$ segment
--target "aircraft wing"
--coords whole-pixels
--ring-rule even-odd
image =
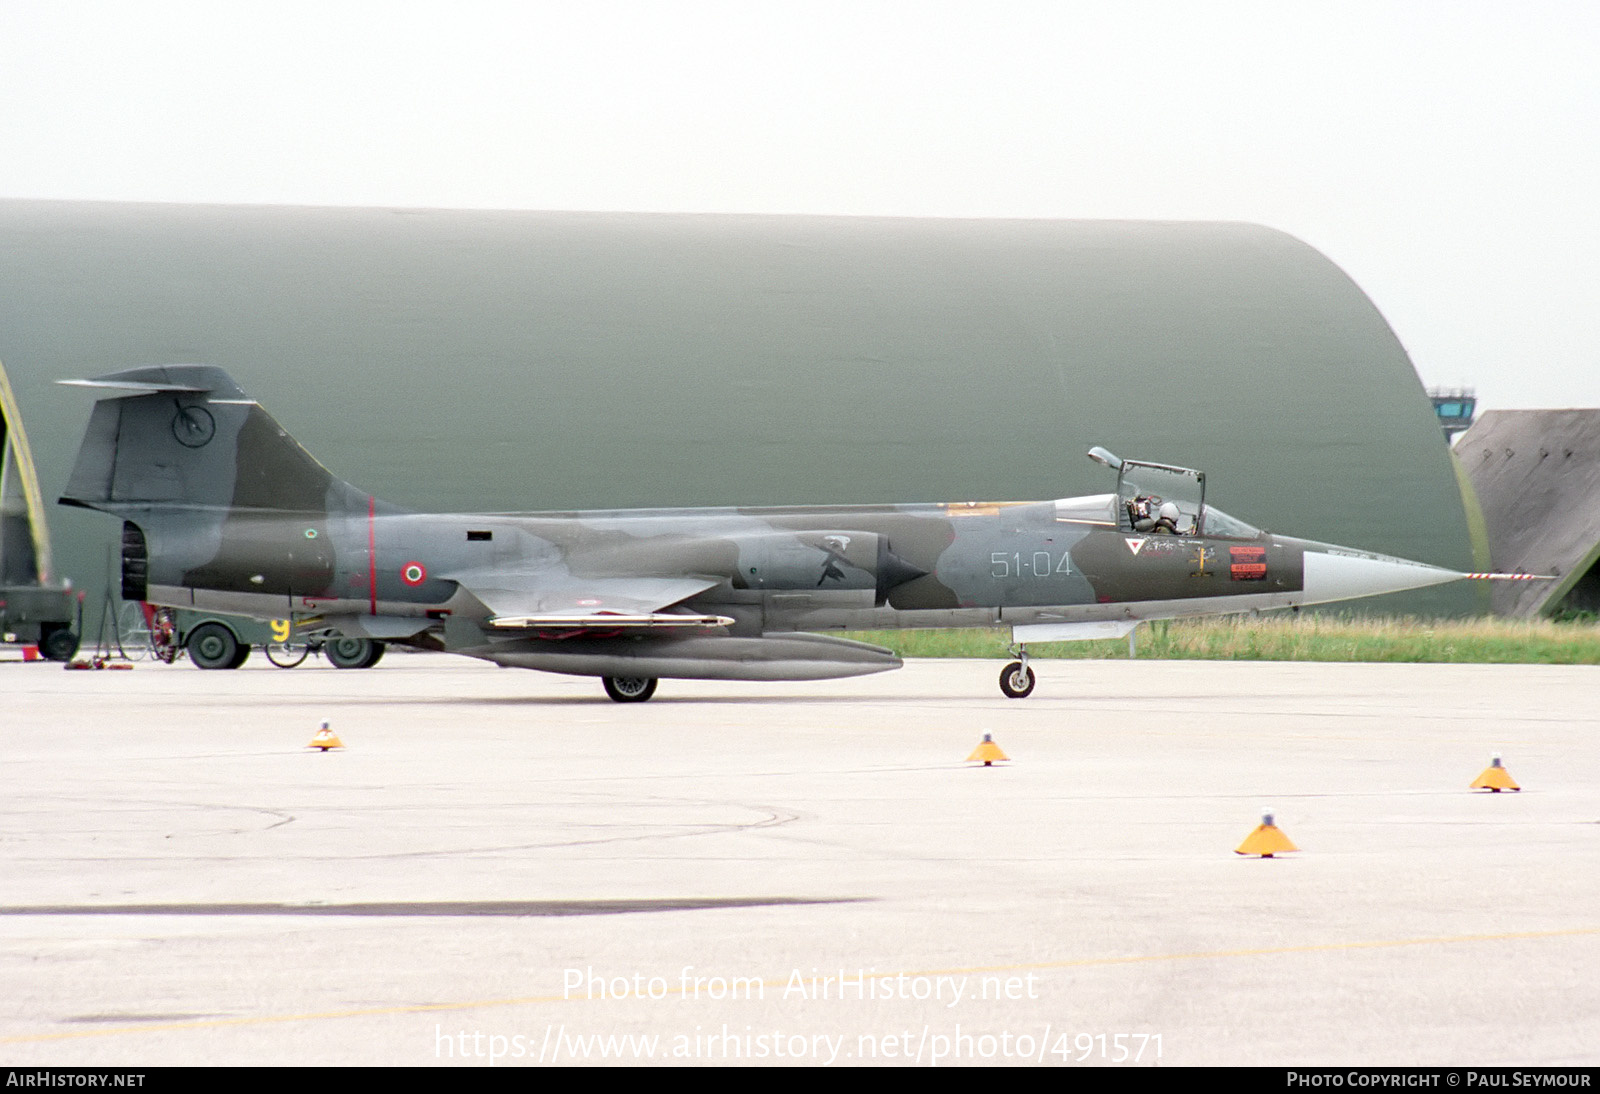
[[[728,626],[734,622],[730,617],[669,610],[678,604],[720,584],[717,579],[640,577],[583,578],[526,573],[486,572],[454,578],[490,610],[489,626],[502,631],[559,631],[580,632]]]

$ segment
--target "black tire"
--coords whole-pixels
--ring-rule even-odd
[[[250,655],[252,647],[247,643],[243,642],[238,642],[238,651],[232,662],[228,667],[231,669],[236,669],[242,666],[248,659]]]
[[[237,668],[242,661],[239,656],[241,644],[229,627],[217,622],[206,622],[193,629],[187,637],[185,644],[192,662],[200,669],[217,670]],[[248,646],[244,651],[248,656]]]
[[[1031,667],[1024,667],[1021,662],[1014,662],[1007,665],[1002,671],[999,678],[1000,689],[1009,698],[1018,699],[1027,697],[1034,688],[1036,680]]]
[[[373,641],[371,653],[367,660],[359,667],[364,668],[370,668],[376,665],[382,658],[386,649],[386,644],[381,641]]]
[[[608,696],[613,700],[620,703],[643,702],[649,700],[655,692],[658,682],[658,678],[638,677],[608,677],[602,678],[604,688]]]
[[[72,660],[79,648],[79,637],[63,626],[44,635],[40,643],[40,651],[45,658],[52,661],[67,662]]]
[[[324,654],[335,667],[342,669],[355,669],[371,667],[381,655],[381,647],[376,654],[373,648],[375,644],[370,639],[346,637],[335,637],[327,640],[323,649]]]

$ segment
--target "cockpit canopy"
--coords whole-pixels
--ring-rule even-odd
[[[1128,513],[1126,503],[1119,500],[1118,495],[1110,493],[1059,499],[1054,502],[1056,520],[1117,528],[1131,534],[1136,532]],[[1193,521],[1180,522],[1178,536],[1198,535],[1229,539],[1255,539],[1263,534],[1260,530],[1212,506],[1206,506],[1201,514],[1199,534],[1189,530]]]
[[[1172,466],[1124,460],[1119,467],[1118,496],[1120,504],[1118,524],[1127,531],[1188,536],[1198,534],[1204,511],[1205,477],[1203,472]]]
[[[1259,529],[1216,508],[1208,506],[1205,510],[1202,526],[1202,534],[1209,537],[1236,539],[1252,539],[1261,537],[1264,533]]]
[[[1099,447],[1090,451],[1090,457],[1118,472],[1117,493],[1056,500],[1056,519],[1112,526],[1132,534],[1219,537],[1233,539],[1252,539],[1263,535],[1260,530],[1205,503],[1205,473],[1188,468],[1121,459]]]

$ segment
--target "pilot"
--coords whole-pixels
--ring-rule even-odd
[[[1178,534],[1177,522],[1181,512],[1175,503],[1168,501],[1161,505],[1156,519],[1151,527],[1151,531],[1156,534]]]

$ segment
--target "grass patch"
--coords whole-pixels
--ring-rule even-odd
[[[1137,657],[1144,659],[1246,660],[1434,663],[1600,664],[1600,627],[1542,620],[1508,620],[1489,617],[1463,620],[1429,620],[1410,618],[1349,618],[1309,614],[1160,621],[1142,624],[1137,631]],[[1005,658],[1010,644],[1010,629],[968,629],[852,632],[849,637],[885,647],[907,657]],[[1029,644],[1030,658],[1127,659],[1127,639]]]

